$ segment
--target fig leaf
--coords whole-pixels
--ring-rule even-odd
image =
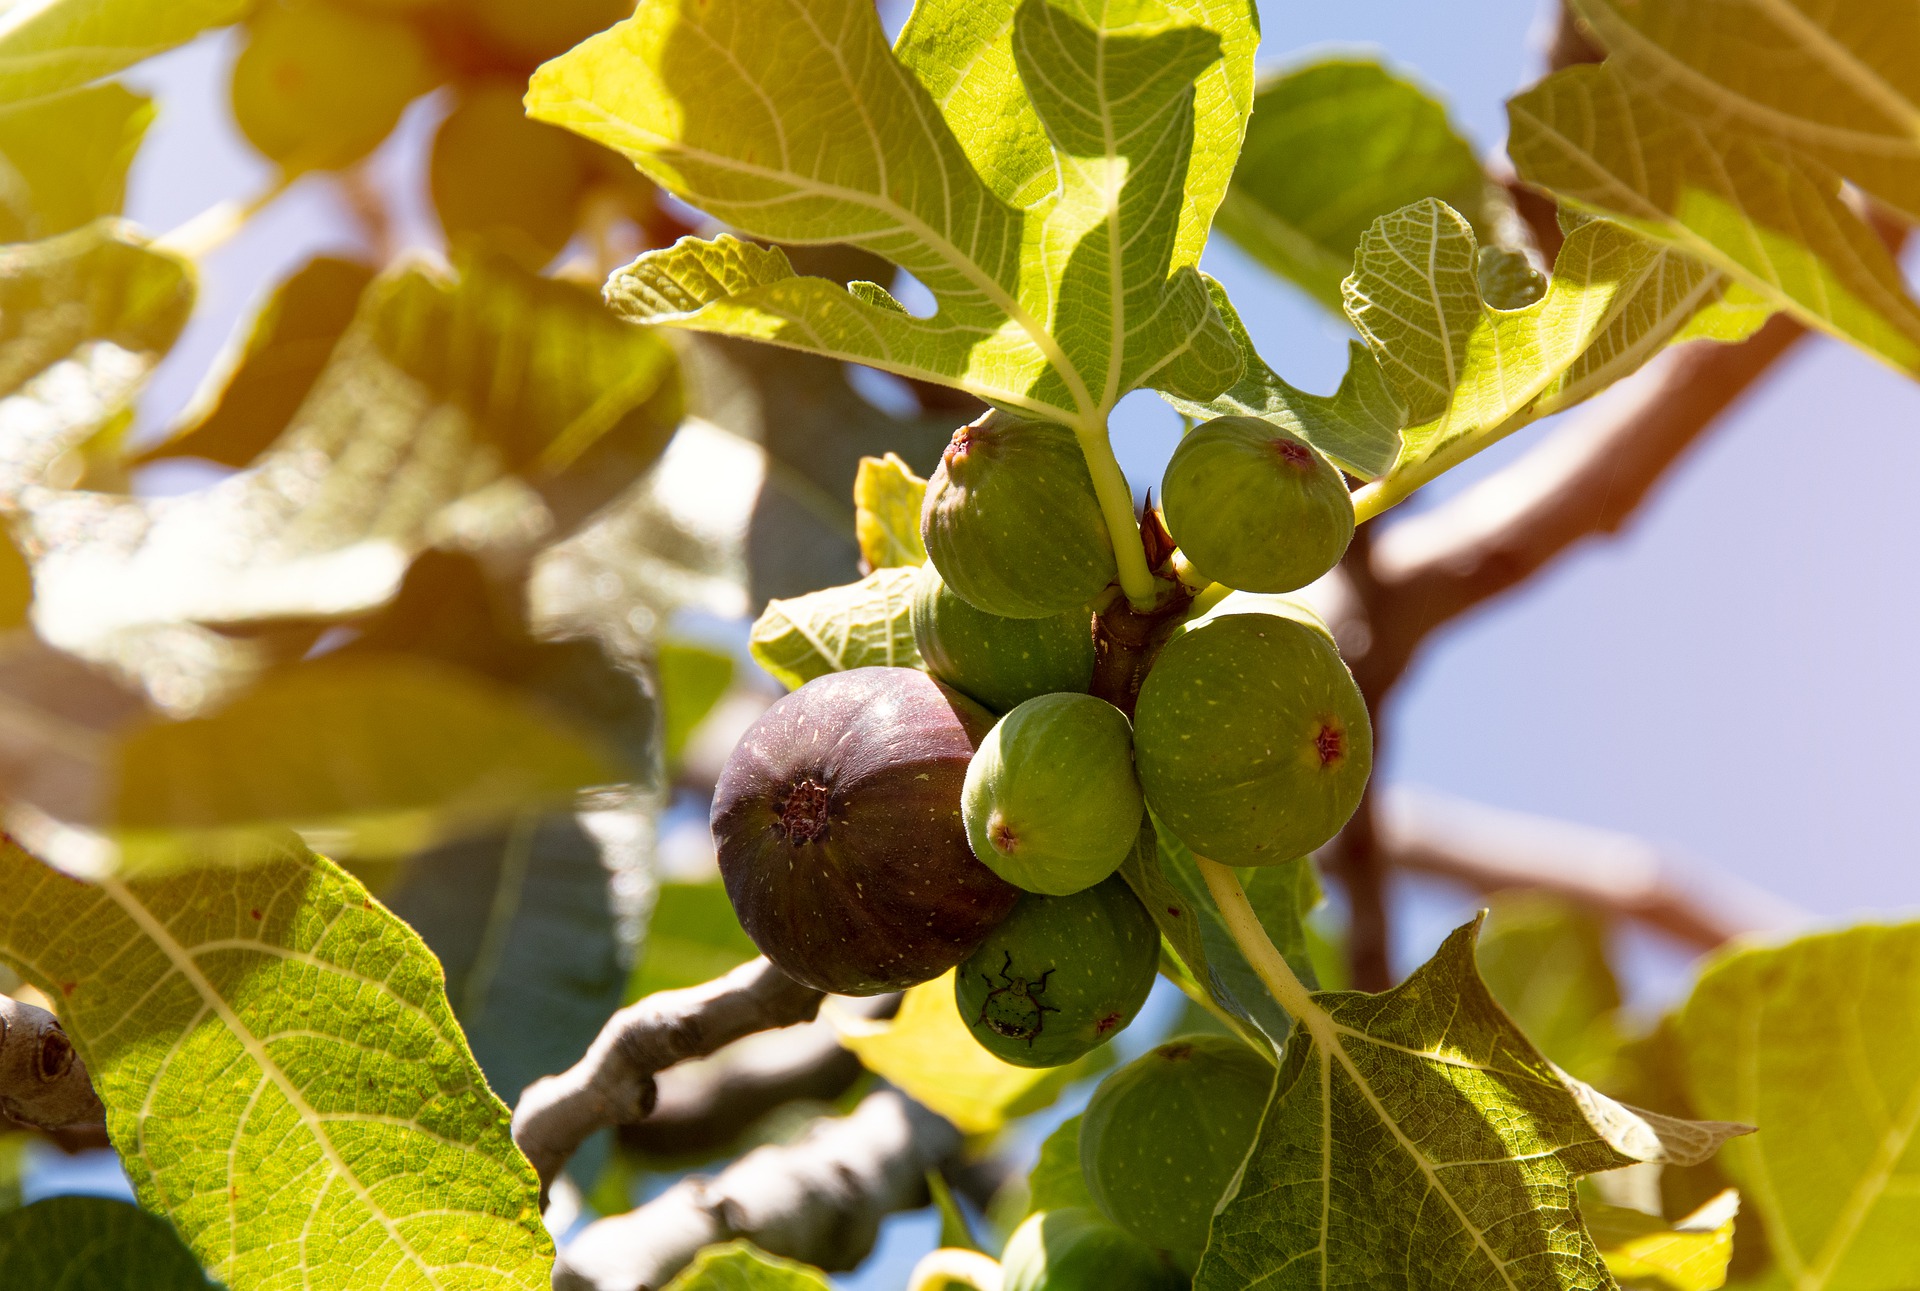
[[[791,689],[828,673],[867,666],[919,667],[921,662],[913,634],[910,614],[917,568],[885,567],[857,583],[827,589],[796,598],[771,600],[751,629],[749,648],[756,662]]]
[[[1739,1196],[1728,1188],[1683,1218],[1672,1222],[1633,1209],[1583,1200],[1581,1214],[1611,1274],[1625,1287],[1653,1291],[1715,1291],[1726,1283],[1732,1253]]]
[[[928,558],[920,530],[920,516],[928,483],[897,455],[889,451],[883,458],[861,457],[855,480],[856,531],[862,557],[873,571],[898,566],[919,566]]]
[[[744,1240],[704,1248],[667,1287],[667,1291],[828,1291],[830,1284],[822,1272],[809,1265],[767,1254]]]

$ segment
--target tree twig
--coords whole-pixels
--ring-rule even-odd
[[[706,1245],[744,1237],[767,1251],[836,1271],[853,1268],[871,1250],[882,1217],[927,1203],[926,1174],[958,1149],[961,1137],[951,1124],[890,1088],[870,1095],[847,1117],[817,1121],[793,1144],[757,1148],[711,1179],[687,1178],[633,1212],[593,1222],[565,1248],[554,1275],[555,1291],[658,1291]]]
[[[104,1109],[91,1084],[87,1070],[55,1014],[7,996],[0,996],[0,1124],[11,1122],[57,1135],[67,1131],[88,1132],[104,1123]]]
[[[642,1120],[652,1108],[657,1095],[655,1074],[685,1059],[704,1056],[745,1035],[811,1020],[817,1012],[823,993],[798,984],[761,957],[709,983],[680,990],[658,992],[616,1013],[605,1025],[585,1056],[568,1071],[536,1081],[523,1092],[513,1118],[513,1138],[541,1175],[543,1195],[561,1167],[586,1138],[600,1128]]]

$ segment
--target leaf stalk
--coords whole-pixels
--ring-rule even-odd
[[[1283,1009],[1317,1037],[1327,1018],[1308,990],[1276,947],[1252,907],[1238,876],[1231,868],[1196,854],[1197,865],[1236,945]]]
[[[1157,599],[1156,584],[1140,542],[1131,489],[1113,451],[1104,417],[1095,423],[1076,425],[1075,433],[1091,475],[1116,558],[1120,586],[1135,609],[1145,612],[1152,609]]]

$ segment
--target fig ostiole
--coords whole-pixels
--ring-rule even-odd
[[[1188,1285],[1188,1280],[1167,1256],[1150,1248],[1092,1210],[1077,1206],[1034,1213],[1026,1218],[1008,1240],[1002,1259],[1002,1291],[1175,1291]]]
[[[1239,1040],[1218,1035],[1194,1035],[1167,1041],[1108,1077],[1096,1091],[1082,1120],[1079,1143],[1083,1175],[1099,1209],[1108,1219],[1150,1247],[1193,1253],[1205,1247],[1212,1213],[1254,1140],[1274,1081],[1275,1067]]]
[[[1012,909],[1020,894],[972,856],[960,812],[960,796],[972,750],[993,724],[988,711],[917,669],[869,667],[821,676],[776,703],[741,738],[718,778],[711,824],[725,888],[745,931],[771,962],[800,982],[837,994],[865,995],[900,989],[934,978],[962,961]]]
[[[996,711],[1005,712],[1036,696],[1058,692],[1085,692],[1091,682],[1095,660],[1091,614],[1082,607],[1044,618],[1009,618],[982,611],[949,588],[931,560],[921,567],[910,611],[914,638],[925,666],[936,677]]]
[[[1118,875],[1068,897],[1028,894],[960,966],[955,978],[956,1007],[978,1043],[1012,1065],[1052,1068],[1073,1061],[1115,1036],[1132,1021],[1152,988],[1158,970],[1159,934],[1150,914]]]
[[[962,803],[968,837],[976,856],[999,876],[1028,891],[1056,895],[1078,892],[1111,875],[1125,858],[1138,834],[1144,800],[1134,768],[1132,731],[1125,715],[1103,699],[1081,694],[1049,694],[1026,701],[1001,718],[975,752],[965,776]]]
[[[930,558],[951,590],[980,610],[1007,618],[1046,618],[1085,606],[1117,576],[1117,563],[1089,469],[1073,431],[1053,423],[1026,421],[995,409],[955,433],[929,483],[922,511],[922,534]]]
[[[1266,420],[1233,414],[1205,422],[1183,438],[1163,474],[1161,504],[1169,532],[1197,573],[1232,588],[1255,592],[1286,592],[1308,585],[1334,567],[1352,538],[1355,512],[1340,470],[1303,440]]]
[[[1141,688],[1134,719],[1135,762],[1147,802],[1164,825],[1199,854],[1230,866],[1276,864],[1306,855],[1333,838],[1358,807],[1370,773],[1373,741],[1366,703],[1326,632],[1296,618],[1256,611],[1216,617],[1175,636],[1160,653]]]

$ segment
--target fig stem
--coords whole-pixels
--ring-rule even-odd
[[[1231,868],[1196,854],[1197,865],[1236,945],[1283,1009],[1323,1043],[1331,1039],[1330,1020],[1275,946],[1254,911],[1237,874]]]
[[[1113,451],[1105,418],[1096,424],[1075,426],[1075,435],[1089,469],[1115,555],[1120,585],[1133,607],[1144,612],[1153,608],[1157,597],[1156,584],[1139,537],[1131,489]]]

